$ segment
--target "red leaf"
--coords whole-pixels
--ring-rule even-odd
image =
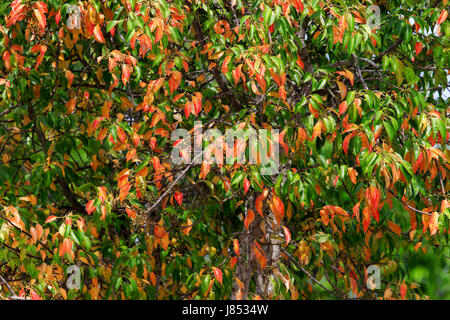
[[[448,200],[444,199],[443,201],[442,199],[441,206],[441,213],[443,213],[446,208],[450,207],[450,202]]]
[[[279,135],[279,141],[280,145],[282,145],[284,149],[285,153],[285,155],[287,155],[289,150],[289,149],[288,145],[284,142],[284,137],[287,131],[287,129],[284,129]]]
[[[188,101],[185,105],[184,111],[185,113],[185,117],[188,118],[192,111],[193,103],[190,101]]]
[[[196,92],[194,97],[193,98],[194,109],[195,115],[197,115],[199,114],[201,110],[202,94],[200,92]]]
[[[291,235],[289,229],[286,227],[284,226],[282,227],[284,232],[285,238],[285,243],[286,241],[285,245],[287,248],[287,246],[291,240]]]
[[[86,210],[89,215],[93,212],[95,208],[94,207],[94,200],[90,200],[86,205]]]
[[[53,215],[49,216],[46,220],[45,223],[49,223],[57,219],[57,217]]]
[[[422,50],[424,46],[422,42],[416,42],[415,47],[416,56],[417,55],[419,55]]]
[[[244,225],[247,230],[249,229],[249,225],[254,221],[255,216],[254,212],[250,209],[249,209],[246,218],[245,216]]]
[[[356,217],[359,223],[359,214],[360,202],[358,202],[353,208],[353,213],[352,217],[353,219],[356,215]]]
[[[178,71],[172,71],[172,75],[170,79],[169,80],[169,88],[171,95],[177,89],[181,82],[181,73]]]
[[[71,114],[75,110],[76,98],[73,98],[67,102],[65,106],[67,110],[67,114]]]
[[[442,11],[438,19],[437,24],[439,24],[443,23],[446,19],[448,15],[448,12],[446,10],[442,10]]]
[[[55,21],[57,24],[58,26],[61,18],[61,14],[60,10],[58,10],[55,16]]]
[[[365,233],[366,233],[369,227],[370,223],[370,212],[368,207],[365,207],[363,210],[363,228]]]
[[[121,127],[117,126],[117,134],[119,139],[121,143],[125,143],[126,137],[126,135],[124,131]]]
[[[370,209],[372,215],[377,222],[379,222],[379,214],[378,210],[380,205],[381,195],[380,191],[374,186],[370,186],[370,187],[366,189],[365,194],[366,200]]]
[[[403,283],[400,288],[400,294],[402,299],[404,299],[406,295],[407,289],[407,288],[406,284]]]
[[[228,65],[231,59],[231,56],[226,56],[223,62],[222,67],[222,73],[224,74],[228,73]]]
[[[101,43],[105,43],[105,40],[102,33],[101,29],[99,25],[96,25],[93,30],[94,37],[96,41]]]
[[[397,224],[391,221],[388,221],[388,226],[390,230],[400,236],[401,234],[401,227]]]
[[[30,291],[31,295],[31,299],[34,300],[42,300],[42,298],[33,290]]]
[[[299,55],[297,55],[297,60],[296,62],[299,67],[303,70],[304,68],[304,64]]]
[[[35,15],[38,21],[38,23],[42,33],[46,32],[45,31],[46,23],[46,19],[45,15],[42,11],[37,9],[33,9]]]
[[[438,221],[439,217],[439,213],[437,212],[433,212],[431,218],[430,216],[429,223],[430,235],[432,236],[436,234],[439,229]]]
[[[105,199],[106,201],[107,196],[106,189],[105,187],[98,187],[99,194],[99,198],[102,203]]]
[[[238,257],[239,255],[239,243],[237,239],[234,239],[233,242],[234,252],[235,252]]]
[[[347,101],[343,101],[339,106],[339,115],[343,114],[347,109],[348,105],[347,107]]]
[[[348,151],[350,139],[351,139],[352,135],[350,134],[351,135],[347,135],[343,142],[343,149],[346,155],[348,155]]]
[[[181,206],[183,198],[183,194],[180,192],[178,191],[174,193],[174,197],[178,204]]]
[[[422,162],[423,158],[423,155],[420,151],[418,158],[414,164],[412,168],[413,170],[414,175]]]
[[[129,208],[126,208],[126,211],[127,215],[133,219],[137,218],[136,217],[136,212],[133,210]]]
[[[72,248],[72,242],[69,238],[65,238],[61,244],[59,248],[59,256],[63,256],[66,253],[70,253]]]
[[[356,181],[356,176],[358,175],[357,171],[353,168],[348,168],[348,174],[353,184],[356,184],[357,180]]]
[[[271,209],[274,214],[276,220],[279,226],[281,224],[281,220],[283,219],[285,211],[284,205],[281,199],[275,195],[273,195],[272,198],[272,200],[269,205]]]
[[[263,218],[263,210],[262,212],[263,206],[263,199],[265,198],[263,194],[262,194],[258,196],[255,201],[255,208],[258,214],[259,213]]]
[[[131,66],[127,64],[123,64],[122,67],[122,75],[121,79],[124,85],[127,83],[130,77],[131,71]]]
[[[230,260],[230,265],[232,269],[236,264],[238,259],[236,258],[238,257],[232,257]]]
[[[338,180],[339,182],[339,177],[340,177],[338,174],[334,180],[334,186],[336,187]]]
[[[222,272],[219,268],[213,267],[213,270],[215,278],[220,284],[223,284],[223,277]]]
[[[255,241],[255,245],[253,246],[255,257],[259,264],[262,269],[266,269],[265,268],[267,264],[267,260],[261,247],[258,243],[258,242]]]
[[[245,177],[243,183],[244,191],[244,195],[248,192],[250,185],[250,181],[246,178]]]

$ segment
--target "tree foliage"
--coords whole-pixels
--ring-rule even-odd
[[[388,1],[214,0],[122,0],[56,1],[14,0],[0,3],[0,97],[0,270],[3,298],[62,299],[202,299],[423,298],[419,285],[408,281],[403,252],[441,251],[448,244],[450,211],[448,203],[449,135],[447,78],[450,61],[448,51],[450,28],[445,1],[401,0]],[[170,157],[177,142],[170,138],[175,129],[199,129],[278,129],[280,149],[279,167],[275,175],[261,175],[261,163],[198,164],[193,157],[178,165]],[[381,269],[381,288],[369,291],[367,268],[375,264]],[[81,271],[81,288],[67,289],[68,268],[75,264]],[[377,4],[381,25],[370,25],[375,14],[367,8]]]

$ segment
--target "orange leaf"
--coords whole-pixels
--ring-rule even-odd
[[[429,223],[430,235],[432,236],[436,234],[439,229],[438,222],[439,217],[439,213],[437,212],[433,212],[431,217],[430,218]]]
[[[105,187],[98,187],[99,194],[99,198],[102,203],[105,199],[106,201],[107,196],[106,189]]]
[[[255,216],[254,212],[250,209],[249,209],[246,218],[245,216],[244,225],[247,230],[249,229],[249,225],[254,221]]]
[[[204,161],[203,160],[201,167],[199,178],[201,179],[205,179],[210,170],[211,167],[209,163]]]
[[[194,109],[195,115],[198,115],[200,112],[201,111],[202,95],[200,92],[196,92],[194,97],[193,98]]]
[[[348,168],[348,174],[353,184],[356,184],[356,177],[358,174],[358,172],[353,168]]]
[[[259,244],[255,241],[255,245],[253,245],[254,253],[257,261],[262,269],[266,269],[265,268],[267,264],[267,260],[266,259],[263,251]]]
[[[448,200],[444,199],[443,201],[442,199],[441,206],[441,213],[443,213],[446,208],[450,207],[450,204]]]
[[[30,291],[31,295],[31,299],[34,300],[42,300],[42,298],[33,290]]]
[[[226,73],[228,73],[228,65],[231,59],[231,56],[226,56],[223,62],[222,67],[222,72],[225,76]]]
[[[443,23],[446,19],[448,15],[448,12],[446,10],[442,10],[442,11],[438,19],[437,24],[439,24]]]
[[[353,213],[352,217],[353,219],[356,215],[356,217],[359,223],[359,214],[360,202],[358,202],[353,208]]]
[[[351,84],[353,87],[354,81],[354,76],[352,72],[344,68],[344,69]]]
[[[46,19],[45,14],[41,11],[37,9],[33,9],[35,15],[38,21],[38,23],[42,33],[46,32],[45,31],[46,23]]]
[[[65,106],[67,110],[67,114],[72,114],[75,109],[76,98],[73,98],[67,102]]]
[[[379,190],[374,186],[370,186],[370,187],[366,189],[365,194],[366,200],[369,206],[372,215],[377,222],[379,222],[379,212],[378,210],[380,206],[381,194]]]
[[[177,89],[181,82],[181,73],[178,71],[172,71],[172,75],[170,79],[169,80],[169,88],[171,95]]]
[[[349,135],[344,139],[343,144],[343,149],[346,155],[348,154],[348,149],[350,140],[352,136],[353,135]]]
[[[403,283],[400,288],[400,295],[402,299],[404,299],[406,295],[407,289],[407,288],[406,284]]]
[[[286,241],[285,245],[287,248],[287,246],[291,240],[291,235],[289,229],[286,227],[284,226],[282,227],[284,232],[285,238],[285,243]]]
[[[278,197],[274,195],[272,196],[272,200],[269,205],[271,207],[270,208],[274,214],[276,220],[278,224],[279,225],[280,225],[285,213],[285,208],[283,203],[281,199]]]
[[[238,257],[239,255],[239,243],[237,239],[234,239],[233,242],[234,252],[235,252]]]
[[[190,115],[192,111],[193,105],[194,104],[190,101],[186,102],[184,109],[185,116],[187,119]]]
[[[303,70],[304,68],[304,64],[299,55],[297,53],[297,60],[296,62],[299,67]]]
[[[124,85],[127,83],[130,77],[131,71],[131,66],[127,64],[123,64],[122,67],[122,75],[121,79]]]
[[[348,92],[347,88],[344,83],[340,81],[336,81],[337,84],[340,92],[341,98],[342,101],[347,95],[347,90]]]
[[[154,287],[155,285],[156,287],[156,276],[154,272],[151,272],[150,277],[150,281]]]
[[[370,220],[371,216],[370,215],[370,211],[368,207],[365,207],[363,210],[363,228],[365,233],[366,233],[368,229],[370,224]]]
[[[103,43],[105,43],[105,40],[102,33],[101,29],[99,25],[96,25],[94,28],[93,32],[95,40],[98,42]]]
[[[222,272],[219,268],[213,267],[212,270],[213,268],[214,275],[216,280],[221,284],[223,284],[223,277]]]
[[[165,251],[166,250],[167,250],[169,243],[169,234],[167,233],[165,233],[161,240],[161,245]]]
[[[232,268],[236,265],[238,258],[236,257],[232,257],[230,260],[230,267]]]
[[[250,181],[246,178],[245,177],[243,183],[244,191],[244,195],[248,192],[250,185]]]
[[[347,101],[343,101],[339,106],[339,115],[343,114],[347,109],[348,105],[347,107]]]
[[[424,46],[422,42],[416,42],[415,47],[416,56],[417,55],[419,55],[422,50]]]
[[[133,210],[129,208],[126,208],[126,211],[127,215],[133,219],[137,218],[136,217],[136,212]]]
[[[53,215],[49,216],[46,220],[45,223],[49,223],[57,219],[57,217]]]
[[[391,230],[392,231],[398,235],[400,236],[401,234],[401,227],[397,224],[391,221],[388,221],[388,226]]]
[[[265,198],[263,194],[262,194],[258,196],[255,201],[255,208],[258,214],[259,213],[263,218],[263,210],[262,212],[263,206],[263,202],[264,198]]]
[[[90,200],[86,205],[86,210],[89,215],[93,212],[95,208],[94,207],[94,200]]]
[[[321,120],[319,120],[315,125],[313,128],[313,133],[311,138],[313,141],[316,137],[320,137],[322,130],[322,126],[323,124]]]
[[[174,197],[178,204],[181,206],[183,198],[183,194],[181,192],[177,191],[174,193]]]
[[[62,243],[61,242],[59,256],[63,256],[66,253],[70,253],[72,249],[72,242],[69,238],[65,238]]]

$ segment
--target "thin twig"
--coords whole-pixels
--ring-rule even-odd
[[[292,255],[282,248],[281,247],[281,251],[289,258],[289,260],[293,263],[314,282],[322,288],[327,291],[334,296],[338,298],[343,298],[337,294],[333,291],[327,288],[322,284],[315,278],[304,268],[292,257]]]
[[[389,189],[388,190],[392,195],[396,197],[396,199],[400,201],[403,205],[416,212],[419,213],[431,216],[432,215],[431,213],[419,210],[411,206],[405,202],[396,195]]]

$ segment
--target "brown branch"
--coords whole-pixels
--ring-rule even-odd
[[[411,206],[405,202],[396,195],[389,189],[387,190],[399,201],[405,206],[410,209],[418,213],[419,213],[431,216],[433,214],[423,211],[419,210]]]
[[[12,288],[6,280],[0,275],[0,281],[5,284],[8,290],[9,290],[11,294],[12,295],[8,297],[8,299],[17,300],[29,300],[26,298],[17,296],[13,289]]]
[[[344,298],[340,296],[333,291],[327,288],[322,284],[315,278],[304,268],[293,258],[291,254],[286,251],[285,249],[281,248],[281,250],[289,259],[292,263],[304,273],[315,283],[328,292],[334,296],[338,298]]]
[[[446,198],[445,186],[444,186],[442,174],[440,169],[439,166],[437,159],[434,159],[438,173],[441,187],[442,194],[445,200]]]

